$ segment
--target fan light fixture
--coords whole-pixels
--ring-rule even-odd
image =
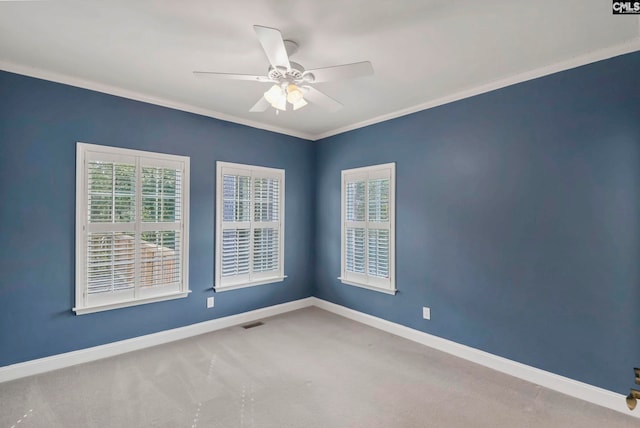
[[[339,102],[314,87],[316,83],[327,82],[344,79],[351,79],[374,74],[371,63],[367,61],[308,70],[298,63],[290,61],[290,56],[297,52],[298,46],[294,41],[283,39],[281,32],[277,29],[254,24],[253,28],[269,62],[269,67],[266,75],[255,75],[232,73],[223,73],[212,71],[193,71],[195,76],[223,79],[252,81],[272,84],[269,90],[265,92],[249,110],[251,112],[265,112],[271,105],[275,110],[276,115],[281,110],[286,112],[288,103],[296,110],[306,106],[308,102],[331,112],[338,110],[344,106]]]
[[[279,110],[286,111],[286,96],[284,92],[283,88],[276,84],[269,89],[269,90],[264,93],[264,97],[267,102],[273,107]]]
[[[307,105],[307,103],[304,99],[302,90],[297,86],[292,83],[286,86],[282,85],[274,84],[269,90],[264,93],[265,100],[274,108],[278,110],[286,111],[286,105],[288,101],[291,105],[292,104],[294,111]]]
[[[290,84],[287,88],[287,101],[293,105],[293,109],[296,110],[303,107],[307,105],[307,102],[304,100],[302,91],[294,84]]]

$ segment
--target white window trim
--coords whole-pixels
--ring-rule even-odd
[[[78,315],[174,299],[187,297],[191,291],[189,287],[189,220],[190,158],[186,156],[173,155],[77,142],[76,154],[76,224],[75,307],[71,309]],[[182,227],[180,231],[182,243],[181,254],[181,274],[179,290],[151,296],[137,295],[132,299],[93,305],[87,305],[85,276],[87,243],[86,231],[87,219],[86,162],[88,156],[103,155],[111,158],[119,156],[151,160],[155,166],[161,166],[168,162],[172,164],[181,163],[183,168],[182,187]],[[140,189],[136,188],[136,212],[138,218],[139,214]]]
[[[338,278],[342,283],[388,294],[395,295],[397,292],[395,278],[395,181],[395,163],[383,164],[351,169],[343,170],[341,176],[341,274]],[[351,176],[360,176],[367,179],[382,175],[389,173],[390,182],[389,243],[389,279],[383,281],[379,278],[368,276],[366,269],[364,274],[353,274],[346,271],[346,186],[347,178]],[[365,266],[367,266],[368,248],[366,241],[368,238],[368,226],[365,229]],[[368,200],[368,186],[365,190],[366,200]],[[369,206],[366,202],[364,206]],[[369,222],[365,219],[365,224]]]
[[[216,193],[215,197],[216,213],[216,227],[215,232],[216,236],[215,249],[215,276],[214,291],[219,292],[273,283],[282,282],[287,277],[284,273],[285,198],[285,170],[251,165],[216,161]],[[262,273],[253,278],[253,234],[250,234],[250,273],[247,277],[243,275],[243,279],[223,284],[221,263],[222,259],[223,201],[223,170],[245,174],[251,177],[277,177],[280,181],[279,222],[279,267],[275,275],[265,277]],[[249,223],[254,224],[253,197],[252,195]]]

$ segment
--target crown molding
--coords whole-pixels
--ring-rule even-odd
[[[322,133],[312,135],[312,140],[316,141],[357,129],[446,104],[516,84],[585,65],[640,50],[640,35],[625,43],[594,51],[545,66],[513,75],[487,83],[472,87],[452,94],[379,116],[356,123]],[[640,17],[639,19],[639,35],[640,33]]]
[[[446,104],[492,91],[512,85],[585,65],[640,50],[640,17],[638,23],[638,36],[624,43],[587,53],[548,65],[468,88],[458,92],[412,106],[324,132],[315,134],[296,131],[288,128],[274,126],[203,108],[118,87],[50,71],[3,61],[0,61],[0,70],[6,71],[95,91],[147,103],[209,117],[272,132],[287,135],[306,140],[316,141],[361,128]]]
[[[203,108],[165,98],[158,97],[114,86],[55,72],[4,61],[0,61],[0,70],[81,88],[116,96],[142,102],[200,115],[264,130],[308,140],[314,139],[312,134],[304,133],[285,128],[274,126]]]

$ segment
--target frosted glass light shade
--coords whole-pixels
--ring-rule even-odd
[[[298,102],[303,99],[303,94],[301,90],[294,84],[290,84],[287,88],[287,101],[294,105]]]
[[[305,106],[308,104],[303,98],[300,98],[300,100],[294,103],[292,103],[293,105],[293,110],[296,110]]]
[[[269,90],[264,93],[264,97],[271,105],[273,107],[280,110],[286,110],[286,96],[284,90],[277,84],[272,86]]]

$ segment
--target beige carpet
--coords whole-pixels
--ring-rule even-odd
[[[354,322],[316,308],[309,308],[264,320],[264,325],[248,329],[236,327],[161,346],[15,381],[0,384],[0,427],[172,427],[261,427],[356,427],[371,428],[418,427],[608,427],[640,427],[637,419],[560,394]]]

